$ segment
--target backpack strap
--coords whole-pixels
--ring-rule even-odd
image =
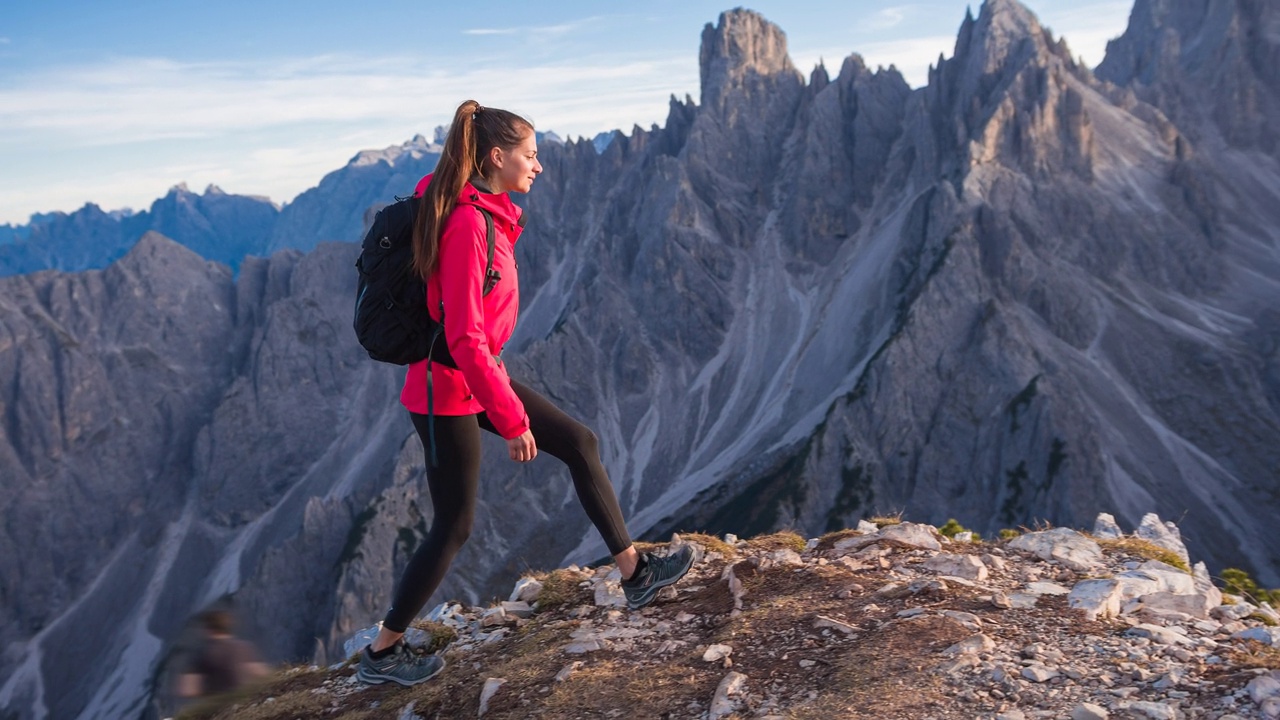
[[[501,278],[500,272],[493,268],[496,245],[495,228],[492,214],[486,209],[475,206],[478,211],[482,214],[486,221],[487,259],[485,273],[485,278],[482,296],[487,296],[494,288]]]
[[[441,299],[440,306],[440,321],[432,335],[429,347],[427,367],[428,423],[429,462],[431,467],[438,467],[438,461],[434,436],[434,398],[431,366],[432,362],[430,351],[434,349],[436,341],[443,337],[444,317],[444,307]],[[494,221],[491,212],[474,205],[485,219],[486,225],[487,257],[482,297],[487,296],[494,288],[501,278],[501,273],[493,268],[496,246],[496,241]]]

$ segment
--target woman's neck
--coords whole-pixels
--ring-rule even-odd
[[[475,175],[470,180],[471,185],[481,192],[492,194],[496,194],[495,190],[492,189],[490,184],[483,176]]]

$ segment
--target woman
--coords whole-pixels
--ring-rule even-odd
[[[480,463],[480,429],[505,438],[512,461],[531,462],[541,449],[567,463],[580,501],[618,565],[628,606],[635,610],[653,601],[659,589],[677,582],[693,564],[690,548],[682,547],[665,557],[638,553],[630,541],[615,494],[600,459],[594,433],[533,390],[509,378],[499,355],[513,330],[518,310],[518,286],[514,244],[524,226],[523,212],[509,199],[508,192],[527,193],[540,172],[534,127],[519,115],[466,101],[458,108],[435,171],[420,182],[416,194],[421,197],[414,232],[414,270],[427,279],[427,306],[438,322],[443,314],[444,338],[457,369],[426,360],[410,365],[400,400],[410,413],[428,458],[427,479],[434,510],[433,526],[407,566],[378,636],[361,654],[357,676],[367,683],[417,684],[433,677],[445,664],[439,656],[415,654],[402,640],[403,633],[440,583],[471,530],[476,505]],[[496,240],[490,278],[484,272],[488,263],[487,222],[483,210],[492,217]]]

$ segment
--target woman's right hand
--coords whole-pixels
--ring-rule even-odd
[[[535,458],[537,454],[537,450],[533,435],[530,430],[526,430],[523,434],[514,438],[507,440],[509,454],[512,460],[518,462],[528,462]]]

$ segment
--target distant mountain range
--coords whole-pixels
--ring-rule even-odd
[[[937,526],[950,517],[985,535],[1039,521],[1084,528],[1103,510],[1130,530],[1150,511],[1177,521],[1189,549],[1214,572],[1241,566],[1270,588],[1280,579],[1280,156],[1280,8],[1276,3],[1137,0],[1126,32],[1091,71],[1015,0],[989,0],[960,23],[954,52],[914,91],[894,69],[871,71],[857,54],[804,76],[791,64],[782,31],[754,12],[730,10],[702,32],[700,98],[672,99],[664,126],[614,134],[601,151],[591,139],[546,145],[519,246],[522,318],[503,358],[512,371],[594,428],[633,534],[646,540],[689,529],[749,535],[790,526],[808,537],[894,511]],[[432,144],[419,137],[402,147],[362,154],[279,212],[266,202],[176,190],[146,213],[116,219],[90,208],[30,229],[50,252],[80,262],[109,245],[120,258],[98,271],[29,273],[0,280],[0,541],[22,552],[0,553],[0,716],[72,718],[134,716],[162,677],[187,618],[213,600],[230,596],[270,660],[332,661],[345,638],[382,616],[399,572],[431,523],[420,445],[397,399],[403,370],[370,362],[350,333],[355,247],[368,207],[402,193],[434,162]],[[551,460],[515,466],[490,438],[472,539],[434,599],[478,602],[506,589],[520,570],[599,560],[606,552],[575,501],[566,472]],[[265,249],[231,269],[165,237],[177,223],[204,230],[182,244],[232,242]],[[276,220],[227,236],[255,208]]]

